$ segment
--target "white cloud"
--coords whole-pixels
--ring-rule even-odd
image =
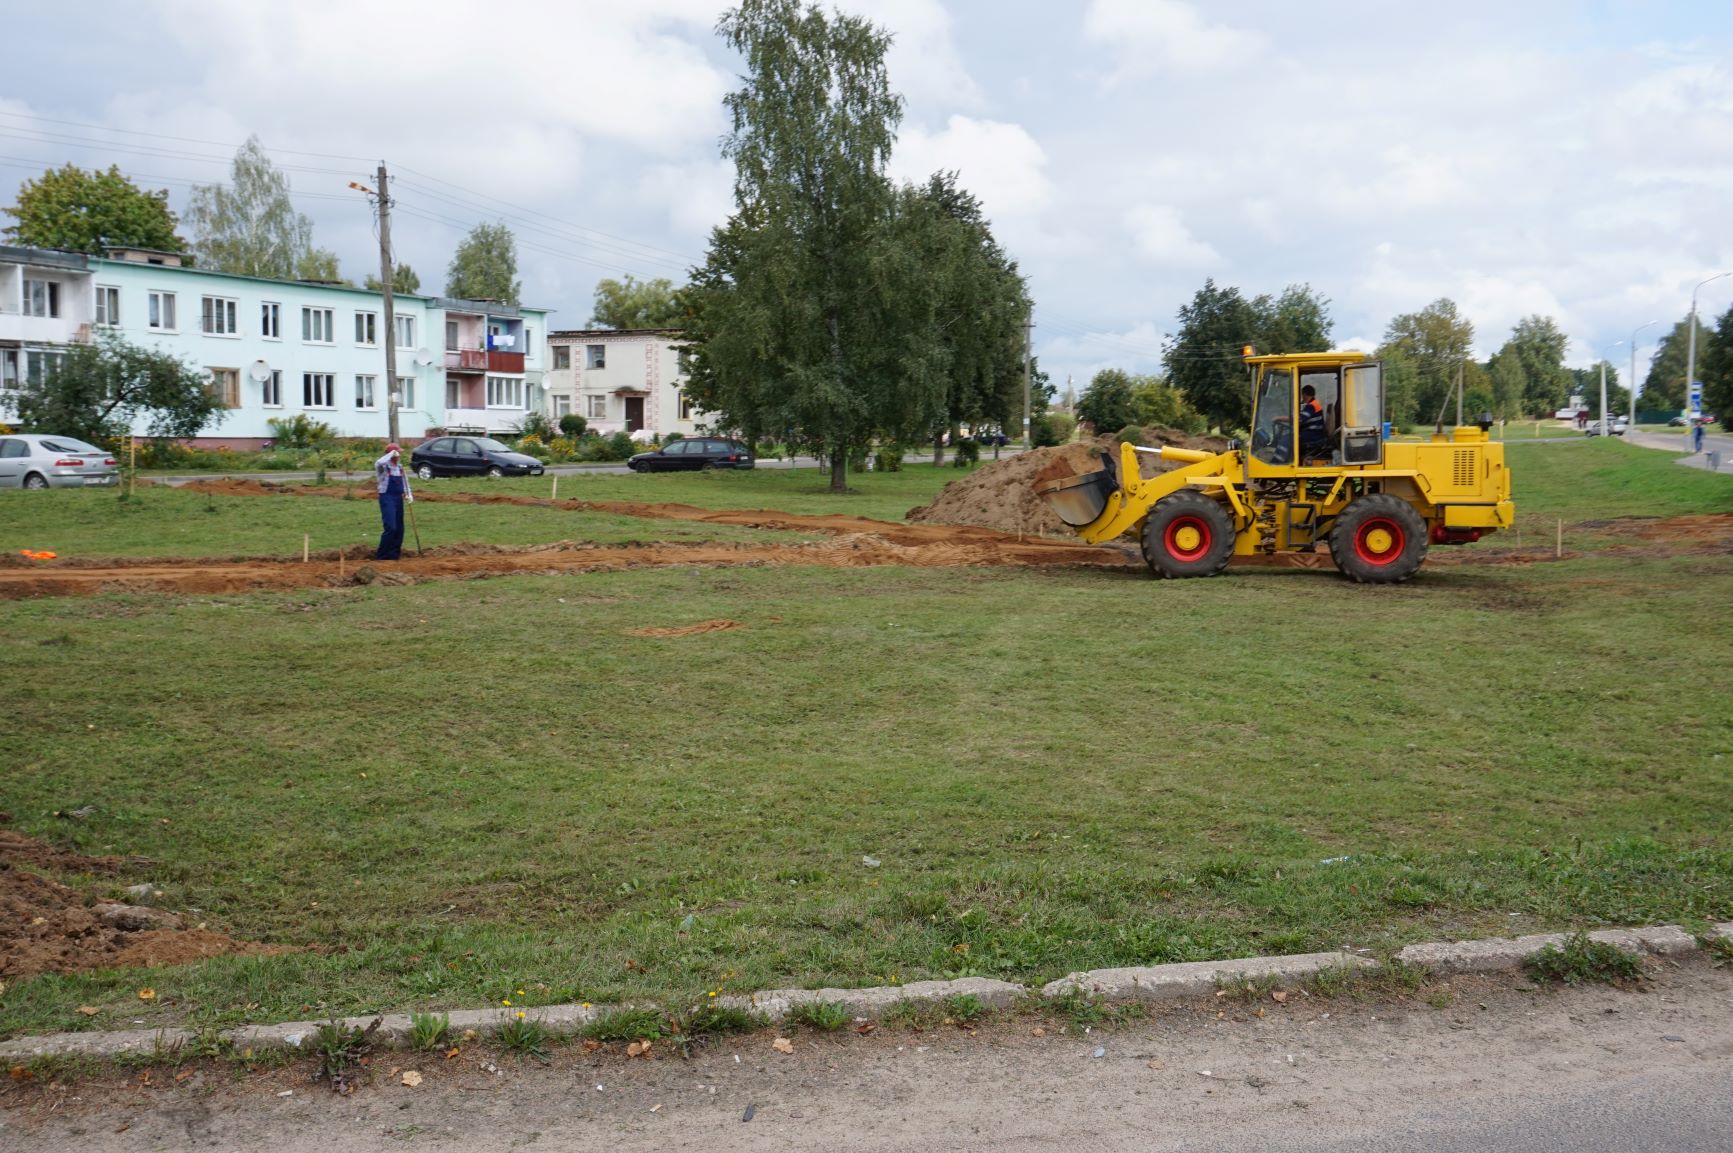
[[[863,3],[843,5],[846,10],[856,12],[893,33],[893,45],[887,57],[887,69],[892,87],[906,98],[912,112],[918,114],[923,110],[980,110],[986,102],[981,90],[960,57],[953,34],[953,17],[940,0],[867,0]]]
[[[1137,204],[1126,211],[1122,220],[1139,253],[1152,262],[1173,267],[1198,268],[1219,264],[1222,258],[1209,243],[1198,240],[1186,226],[1177,210],[1166,204]]]
[[[1003,217],[1026,215],[1046,206],[1052,190],[1045,172],[1047,157],[1039,143],[1020,125],[953,115],[941,131],[931,133],[917,126],[905,129],[893,154],[892,174],[899,179],[919,182],[938,171],[957,171],[960,184],[978,197],[996,223]]]
[[[1109,49],[1115,56],[1119,66],[1106,82],[1113,84],[1158,70],[1169,70],[1189,73],[1214,71],[1245,64],[1261,53],[1265,41],[1258,34],[1207,20],[1195,5],[1177,0],[1092,0],[1083,22],[1086,36]]]

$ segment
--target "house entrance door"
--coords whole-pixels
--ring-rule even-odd
[[[632,433],[642,430],[644,426],[644,397],[625,397],[626,431]]]

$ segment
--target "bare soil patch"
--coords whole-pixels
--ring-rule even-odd
[[[717,619],[684,626],[664,627],[643,627],[626,630],[626,635],[637,637],[658,638],[676,638],[736,629],[745,627],[741,622],[725,619]]]
[[[0,830],[0,977],[15,978],[50,972],[63,973],[103,968],[128,968],[183,964],[219,955],[282,952],[284,947],[238,941],[200,925],[189,926],[181,915],[161,910],[89,903],[73,889],[20,866],[50,867],[71,871],[114,874],[123,866],[121,857],[89,857],[52,847],[10,830]]]

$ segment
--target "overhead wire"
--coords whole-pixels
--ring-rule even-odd
[[[0,111],[0,118],[26,120],[89,129],[104,132],[198,144],[228,149],[232,152],[242,146],[230,143],[93,124],[86,122],[59,119],[28,113]],[[325,159],[371,163],[375,162],[367,158],[283,148],[271,148],[271,152],[315,157]]]

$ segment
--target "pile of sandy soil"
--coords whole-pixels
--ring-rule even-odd
[[[0,977],[13,978],[51,972],[62,973],[102,968],[127,968],[182,964],[226,954],[278,952],[280,948],[238,941],[200,926],[188,927],[180,914],[149,907],[86,901],[73,889],[20,867],[35,866],[106,875],[120,873],[124,862],[116,857],[89,857],[53,848],[10,830],[0,830]]]
[[[1036,449],[980,466],[947,485],[932,503],[910,510],[906,519],[912,522],[978,526],[1003,532],[1070,536],[1071,532],[1034,491],[1044,482],[1100,469],[1102,451],[1118,454],[1117,438],[1105,436],[1057,447]],[[1217,437],[1194,437],[1172,430],[1148,429],[1144,443],[1150,447],[1171,446],[1214,452],[1225,450],[1227,440]],[[1149,454],[1138,458],[1145,479],[1175,466]]]

